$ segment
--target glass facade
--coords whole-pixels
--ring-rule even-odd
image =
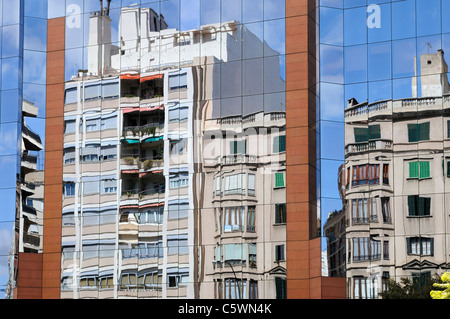
[[[14,1],[1,1],[1,63],[0,148],[1,182],[0,191],[3,207],[0,217],[1,245],[0,254],[0,298],[12,298],[17,277],[18,254],[24,252],[41,252],[42,243],[39,235],[42,231],[43,196],[42,189],[43,182],[42,175],[44,157],[43,148],[44,143],[41,137],[45,135],[45,128],[43,120],[45,116],[45,84],[46,18],[46,2],[16,0]]]
[[[65,299],[104,298],[283,299],[292,296],[337,296],[352,299],[375,299],[391,297],[390,287],[406,278],[420,289],[448,270],[448,196],[450,119],[447,109],[450,91],[446,53],[450,44],[450,28],[445,18],[450,9],[446,0],[336,0],[304,1],[280,0],[17,0],[0,2],[0,165],[0,194],[4,204],[0,219],[0,298],[19,298],[38,288],[40,296]],[[37,280],[23,285],[19,269],[34,269]]]
[[[274,1],[189,1],[169,0],[117,5],[109,2],[100,10],[98,1],[92,6],[75,1],[66,1],[66,43],[64,123],[64,149],[62,222],[61,298],[251,298],[281,298],[285,296],[285,195],[283,182],[285,169],[284,98],[284,14],[273,10]]]
[[[406,0],[402,1],[323,1],[320,7],[320,113],[321,211],[324,239],[322,248],[328,263],[328,276],[346,276],[348,298],[363,299],[388,297],[390,280],[400,281],[405,278],[420,288],[430,282],[434,275],[446,272],[449,266],[448,239],[447,145],[448,131],[447,97],[449,93],[447,55],[449,26],[445,18],[449,5],[447,1]]]

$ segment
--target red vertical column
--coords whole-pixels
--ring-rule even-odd
[[[64,112],[65,36],[65,18],[48,19],[47,56],[46,110],[46,132],[45,155],[44,222],[43,247],[42,299],[60,299],[61,260],[61,237],[62,229],[61,222],[62,216],[63,164],[63,146]]]

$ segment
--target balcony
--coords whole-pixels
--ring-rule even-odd
[[[222,165],[226,165],[245,164],[252,164],[256,165],[257,163],[257,156],[250,155],[244,154],[236,154],[234,155],[226,155],[219,158],[219,164]]]
[[[23,236],[23,243],[28,246],[29,249],[31,245],[32,247],[33,248],[38,249],[40,245],[40,238],[39,234],[35,233],[25,233]]]
[[[160,123],[150,123],[152,124],[148,124],[139,126],[128,126],[123,128],[122,136],[123,138],[132,137],[139,137],[141,140],[151,136],[153,137],[161,135],[164,133],[164,124]]]
[[[22,137],[24,141],[25,147],[25,149],[35,151],[39,151],[43,149],[42,143],[40,138],[38,134],[34,132],[25,125],[22,125]]]
[[[360,143],[356,143],[347,145],[346,150],[346,155],[355,155],[355,154],[367,152],[372,151],[392,151],[392,147],[393,145],[392,140],[385,140],[379,139],[381,140],[376,140]]]

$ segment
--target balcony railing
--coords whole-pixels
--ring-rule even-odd
[[[23,242],[26,244],[31,245],[37,247],[39,247],[40,243],[40,237],[38,234],[30,233],[25,233],[23,236]]]
[[[23,134],[24,134],[30,137],[36,141],[40,144],[41,144],[41,140],[39,135],[38,134],[34,132],[25,125],[22,125],[22,130]]]
[[[381,140],[375,140],[361,143],[349,144],[346,148],[346,152],[347,154],[363,152],[379,150],[392,150],[392,144],[393,146],[392,140],[383,140],[379,139]]]
[[[257,156],[250,155],[244,154],[238,154],[234,155],[228,155],[221,157],[220,162],[220,164],[224,165],[241,164],[256,164],[257,162]]]

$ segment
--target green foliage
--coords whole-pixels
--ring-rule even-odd
[[[439,282],[440,279],[438,275],[436,275],[428,280],[427,282],[423,283],[406,278],[402,277],[399,282],[391,279],[389,282],[387,290],[381,293],[381,297],[384,299],[431,299],[430,293],[432,290],[435,283]]]
[[[432,299],[450,299],[450,273],[448,272],[442,275],[441,279],[442,283],[434,283],[433,287],[438,288],[442,289],[440,290],[434,290],[430,292],[430,295]]]

